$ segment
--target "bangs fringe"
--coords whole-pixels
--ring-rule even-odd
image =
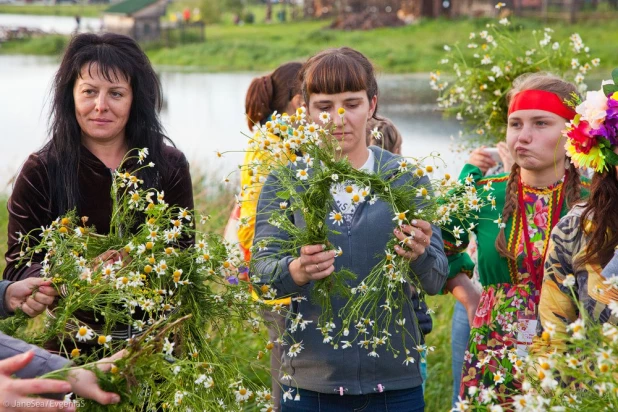
[[[313,94],[335,94],[347,92],[354,92],[371,89],[367,76],[367,71],[359,62],[348,56],[341,54],[324,55],[325,56],[315,63],[305,75],[306,92],[310,95]]]
[[[126,56],[122,56],[118,51],[113,48],[103,44],[100,44],[90,48],[80,55],[75,59],[73,67],[78,76],[81,76],[81,70],[86,64],[88,73],[93,78],[93,71],[96,71],[96,74],[109,82],[114,83],[124,80],[130,83],[134,77],[133,66],[127,61]]]

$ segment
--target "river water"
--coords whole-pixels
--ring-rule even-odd
[[[30,15],[8,14],[0,14],[0,27],[4,27],[12,29],[23,27],[30,29],[38,29],[48,33],[69,34],[73,33],[76,29],[77,25],[75,17],[67,16],[46,16]],[[92,18],[82,17],[80,21],[80,31],[99,31],[102,24],[102,20],[98,18]]]
[[[243,158],[242,152],[248,139],[242,134],[248,132],[244,117],[244,100],[249,83],[256,73],[195,73],[172,68],[156,68],[160,75],[166,105],[161,114],[163,124],[169,136],[195,166],[220,178],[236,171]],[[47,130],[51,82],[59,64],[57,59],[28,56],[0,56],[0,139],[2,143],[0,151],[0,192],[10,191],[10,180],[30,153],[41,147],[47,138]],[[380,94],[379,113],[392,119],[404,137],[403,154],[409,156],[425,156],[434,151],[439,152],[448,164],[450,172],[455,174],[462,161],[449,151],[450,137],[458,132],[456,122],[443,120],[434,107],[435,96],[428,86],[426,76],[412,75],[384,75],[379,78]],[[216,151],[228,152],[220,159],[215,156]]]

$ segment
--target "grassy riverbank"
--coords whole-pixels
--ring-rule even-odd
[[[481,19],[473,20],[469,19],[453,20],[438,19],[424,21],[414,25],[396,28],[387,28],[370,31],[337,31],[325,29],[329,22],[321,21],[306,21],[283,24],[259,24],[239,26],[228,24],[206,26],[206,42],[187,44],[174,47],[166,47],[161,44],[146,44],[145,48],[153,63],[160,65],[181,66],[192,70],[218,72],[247,71],[262,71],[269,70],[286,61],[304,59],[321,49],[346,45],[356,48],[367,55],[382,72],[395,73],[427,72],[439,68],[437,63],[443,56],[443,45],[460,41],[465,48],[470,31],[481,31],[489,20]],[[615,52],[612,22],[584,22],[571,26],[560,23],[546,25],[533,20],[517,20],[512,28],[541,29],[546,26],[555,29],[554,38],[566,38],[573,33],[579,33],[594,57],[601,57],[601,71],[606,72],[618,65],[618,57]],[[62,37],[54,36],[7,42],[0,46],[0,53],[52,55],[58,55],[68,40]],[[530,48],[536,47],[531,39]]]
[[[83,17],[98,17],[102,11],[109,7],[109,4],[89,4],[85,5],[79,4],[59,4],[55,5],[37,4],[0,4],[0,14],[14,14],[37,15],[71,16],[79,15]]]

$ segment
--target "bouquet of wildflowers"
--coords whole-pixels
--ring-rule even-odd
[[[309,244],[325,244],[327,249],[341,251],[339,246],[328,241],[329,227],[323,223],[329,221],[345,230],[344,214],[334,205],[333,192],[344,191],[349,194],[351,203],[356,206],[371,207],[378,199],[391,205],[393,220],[398,225],[409,224],[414,219],[422,219],[440,225],[448,223],[455,217],[464,219],[494,201],[490,187],[477,192],[471,181],[457,182],[447,174],[439,178],[433,178],[440,161],[438,156],[421,159],[397,158],[396,164],[372,174],[352,167],[347,158],[338,156],[339,144],[332,134],[335,128],[328,113],[321,113],[322,126],[306,121],[305,108],[300,108],[294,115],[274,114],[252,139],[252,149],[269,152],[268,159],[278,159],[260,166],[277,176],[277,208],[268,218],[269,223],[278,227],[287,234],[286,239],[261,239],[254,246],[254,252],[277,243],[280,256],[299,256],[300,247]],[[406,293],[412,285],[422,297],[423,291],[407,260],[396,253],[394,247],[399,241],[394,238],[383,246],[384,253],[379,262],[361,282],[355,281],[356,274],[344,269],[314,283],[311,298],[323,308],[317,326],[324,336],[323,342],[336,348],[360,344],[372,356],[378,356],[376,350],[382,346],[398,355],[391,345],[387,330],[392,323],[403,327]],[[288,217],[295,211],[301,211],[307,227],[296,227]],[[302,313],[295,313],[290,329],[305,328],[309,322],[303,319]],[[259,288],[262,293],[261,299],[270,300],[276,297],[276,290],[266,284]],[[335,296],[347,298],[347,305],[334,314],[331,300]],[[303,348],[298,341],[291,346],[294,356]],[[243,167],[254,169],[253,175],[259,175],[260,165],[252,164]],[[252,269],[252,280],[259,283],[261,274]],[[345,111],[342,107],[337,114],[345,121]],[[273,309],[280,313],[284,308],[277,304]],[[463,232],[463,228],[456,228],[457,236]],[[251,263],[254,270],[256,262],[255,257]],[[242,190],[253,190],[245,186]],[[403,333],[404,346],[406,337]]]
[[[71,212],[55,220],[48,226],[22,236],[23,264],[30,264],[34,256],[44,254],[41,271],[43,276],[50,277],[62,296],[56,307],[49,311],[44,328],[26,336],[29,341],[38,344],[58,339],[62,355],[72,358],[78,364],[87,364],[122,349],[127,349],[127,355],[113,364],[111,374],[100,375],[102,387],[120,394],[123,402],[114,408],[121,410],[241,410],[248,405],[267,411],[271,404],[269,392],[249,381],[239,372],[239,363],[252,361],[235,358],[225,337],[234,328],[259,329],[258,303],[251,300],[247,285],[237,282],[241,261],[237,248],[217,236],[201,233],[196,228],[196,220],[203,222],[208,218],[166,203],[164,192],[142,188],[138,169],[131,172],[119,171],[114,172],[112,189],[113,213],[109,234],[100,234],[87,225],[88,219]],[[129,340],[114,338],[118,330],[129,330]],[[136,154],[140,165],[148,153],[144,148]],[[98,322],[96,326],[83,320],[84,314]],[[87,410],[95,410],[100,405],[88,403]],[[87,349],[78,349],[78,342],[88,345]],[[140,167],[153,167],[152,163]]]
[[[543,333],[534,344],[540,349],[525,357],[518,357],[516,350],[492,353],[485,362],[496,365],[494,372],[495,387],[468,387],[468,398],[459,401],[452,410],[456,412],[471,411],[560,411],[587,411],[618,410],[618,377],[616,373],[618,346],[618,329],[614,322],[618,315],[618,304],[614,301],[609,304],[612,315],[609,322],[601,324],[596,323],[587,316],[587,311],[580,302],[577,309],[581,317],[567,326],[568,335],[560,338],[556,335],[556,325],[547,324]],[[500,385],[506,380],[514,380],[520,383],[521,389],[515,393],[506,393]],[[569,287],[573,300],[578,301],[574,288],[576,278],[572,275],[567,275],[564,285]],[[499,367],[508,359],[515,367],[515,374],[510,374]],[[616,282],[612,280],[605,283],[614,288]],[[554,346],[559,338],[562,344]]]
[[[612,151],[612,147],[618,146],[618,69],[614,69],[612,73],[612,81],[606,81],[601,90],[587,92],[586,98],[582,103],[576,96],[574,104],[577,114],[565,131],[567,142],[565,146],[568,155],[576,166],[582,168],[591,168],[600,173],[606,171],[609,165],[618,166],[618,155]]]
[[[520,28],[513,26],[508,18],[503,18],[497,23],[488,24],[485,30],[470,33],[468,44],[464,46],[458,43],[451,46],[444,45],[446,56],[440,62],[446,69],[430,73],[430,87],[439,92],[438,105],[447,116],[453,116],[462,123],[463,133],[470,139],[469,143],[494,144],[504,140],[506,134],[507,114],[508,110],[506,96],[514,79],[525,73],[543,71],[555,74],[578,85],[583,92],[585,88],[584,79],[590,69],[600,64],[600,59],[590,57],[589,51],[578,34],[572,34],[568,39],[553,39],[553,29],[547,28],[541,31],[533,30],[531,34]],[[452,79],[452,84],[441,77]],[[501,8],[504,3],[499,3],[496,7]]]

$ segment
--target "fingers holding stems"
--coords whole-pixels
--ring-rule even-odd
[[[394,248],[397,254],[411,261],[418,259],[418,257],[424,254],[431,241],[432,231],[431,225],[427,222],[422,220],[413,219],[410,223],[412,225],[403,225],[394,229],[394,233],[400,244],[395,246]]]
[[[300,257],[291,262],[289,266],[290,272],[295,283],[300,286],[307,284],[311,281],[323,279],[335,271],[334,265],[337,252],[336,250],[325,250],[325,245],[306,245],[301,248]]]

